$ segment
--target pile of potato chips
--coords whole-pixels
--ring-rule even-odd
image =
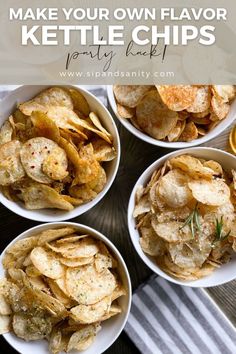
[[[4,256],[3,263],[7,276],[0,281],[0,333],[14,332],[16,336],[27,341],[47,339],[49,343],[49,349],[52,354],[56,354],[62,351],[84,350],[92,344],[100,327],[100,323],[120,313],[121,309],[116,300],[126,293],[118,274],[118,265],[116,260],[106,247],[104,243],[88,235],[79,235],[74,228],[70,227],[55,229],[49,229],[30,237],[19,240],[9,247]]]
[[[11,200],[24,202],[26,209],[54,208],[66,210],[71,210],[76,206],[92,200],[103,190],[107,180],[103,163],[115,158],[116,154],[111,135],[101,124],[96,114],[91,111],[87,101],[80,91],[73,88],[57,87],[52,87],[42,92],[31,100],[21,104],[3,125],[0,131],[0,183],[2,191],[7,198]]]
[[[186,154],[171,158],[159,169],[155,171],[147,185],[138,187],[136,194],[136,203],[133,215],[136,220],[136,224],[140,234],[140,244],[144,252],[154,258],[161,269],[172,276],[184,280],[195,280],[209,274],[217,267],[230,260],[232,249],[236,252],[236,171],[232,170],[230,175],[226,173],[218,162],[211,160],[203,160]]]
[[[114,93],[117,103],[117,112],[120,117],[130,119],[133,125],[138,129],[152,137],[158,140],[164,140],[170,142],[182,141],[183,142],[189,142],[205,135],[215,127],[220,121],[226,117],[230,109],[230,104],[235,96],[235,88],[231,85],[171,85],[141,86],[129,85],[125,86],[117,85],[114,88]]]

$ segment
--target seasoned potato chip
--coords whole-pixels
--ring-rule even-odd
[[[171,207],[180,207],[184,206],[190,202],[193,198],[191,191],[188,186],[189,177],[177,170],[170,170],[167,174],[160,178],[159,184],[157,190],[162,199],[166,201],[164,202]]]
[[[60,262],[64,265],[68,267],[76,267],[88,264],[93,263],[94,259],[93,255],[92,257],[88,257],[74,258],[70,258],[60,257]]]
[[[94,239],[90,237],[86,237],[74,243],[66,243],[59,246],[48,245],[53,251],[61,253],[65,258],[70,258],[68,259],[74,258],[91,257],[95,255],[99,250],[97,243]]]
[[[170,109],[174,111],[181,111],[189,107],[194,104],[196,98],[197,92],[197,88],[193,86],[189,85],[161,85],[163,86],[157,85],[157,89],[163,101],[168,107]]]
[[[42,168],[43,172],[50,178],[54,180],[63,180],[67,176],[69,172],[67,171],[68,163],[66,154],[64,150],[59,147],[53,149],[43,161]]]
[[[223,181],[219,179],[209,181],[202,179],[198,180],[197,180],[189,182],[188,185],[192,192],[195,199],[200,202],[204,204],[216,206],[219,206],[224,204],[229,200],[230,196],[230,190],[226,183]]]
[[[149,197],[146,193],[146,195],[144,195],[140,198],[139,202],[135,207],[134,211],[133,212],[133,217],[135,217],[135,218],[145,213],[147,213],[151,210],[151,206],[149,201]]]
[[[60,134],[59,129],[57,126],[45,113],[37,111],[33,111],[31,117],[30,117],[32,122],[34,126],[36,135],[40,137],[44,137],[54,141],[57,143],[60,141]]]
[[[23,201],[24,199],[26,209],[37,210],[35,209],[51,208],[55,208],[64,210],[68,210],[68,211],[73,209],[73,205],[65,200],[63,197],[52,188],[48,186],[40,184],[37,184],[30,187],[24,189],[21,194]]]
[[[211,179],[212,177],[212,170],[206,167],[204,167],[200,160],[192,156],[188,155],[182,155],[173,158],[169,160],[169,164],[174,168],[178,168],[185,172],[186,172],[192,177],[198,178],[198,177],[207,179]]]
[[[21,104],[20,104],[19,108],[22,113],[29,116],[31,115],[33,111],[38,111],[47,112],[47,109],[52,106],[62,106],[66,107],[70,109],[73,109],[73,105],[72,100],[69,94],[63,89],[59,87],[54,87],[47,89],[39,94],[34,99]]]
[[[18,313],[20,314],[15,314],[13,317],[13,330],[18,337],[23,339],[27,341],[33,340],[37,340],[45,338],[46,336],[50,334],[52,328],[50,319],[43,316],[30,316],[23,313]]]
[[[116,152],[115,148],[102,139],[97,139],[92,142],[94,154],[94,158],[98,161],[109,161],[113,160],[116,156]]]
[[[24,177],[25,176],[25,172],[20,159],[20,153],[22,146],[22,145],[18,140],[14,140],[9,142],[8,142],[0,146],[0,184],[4,186],[9,185],[18,181]]]
[[[214,95],[219,99],[220,99],[225,103],[229,102],[231,100],[235,97],[235,89],[233,85],[213,85],[212,87]]]
[[[173,221],[168,222],[164,223],[158,223],[158,222],[155,216],[154,216],[151,223],[153,228],[157,235],[170,243],[181,242],[191,240],[192,237],[190,228],[186,225],[185,227],[183,222]]]
[[[35,247],[37,248],[34,248],[30,255],[31,260],[33,264],[40,272],[42,274],[48,277],[53,279],[57,279],[62,277],[65,271],[63,266],[54,254],[51,252],[46,251],[44,248],[40,247]]]
[[[81,304],[77,306],[72,308],[70,311],[72,315],[72,317],[75,321],[79,321],[79,323],[85,324],[89,324],[100,321],[103,316],[109,311],[111,303],[111,296],[107,296],[98,302],[92,305],[83,305]]]
[[[78,330],[79,331],[74,332],[70,338],[69,342],[68,343],[66,352],[67,351],[68,352],[74,349],[79,350],[77,351],[85,350],[93,343],[97,330],[97,326],[95,325],[90,325],[82,327]]]
[[[47,243],[47,242],[51,242],[60,238],[63,237],[73,234],[75,231],[75,229],[73,227],[69,226],[62,228],[51,229],[43,231],[35,237],[39,238],[38,239],[38,245],[41,246]]]
[[[140,231],[141,235],[140,242],[141,247],[144,252],[152,256],[159,256],[163,254],[165,250],[165,244],[162,239],[158,236],[152,227],[153,226],[148,227],[142,226],[144,227],[140,227]]]
[[[12,140],[13,130],[13,129],[8,119],[7,121],[5,121],[0,130],[0,145],[10,142]]]
[[[28,140],[23,146],[20,152],[21,161],[28,176],[34,180],[41,183],[51,183],[52,179],[45,174],[43,170],[43,165],[45,161],[45,167],[46,172],[52,173],[52,164],[55,169],[57,169],[57,165],[62,165],[63,167],[64,174],[66,177],[67,161],[65,152],[53,141],[43,137],[39,137]],[[55,158],[55,154],[59,155],[58,159]]]
[[[117,106],[117,111],[118,115],[122,118],[126,118],[127,119],[131,118],[135,116],[135,109],[130,107],[127,107],[118,103]]]
[[[200,113],[205,111],[209,109],[211,101],[211,97],[210,88],[209,86],[203,86],[197,88],[195,99],[192,105],[188,106],[187,109],[188,112],[196,113]]]
[[[120,306],[118,305],[112,304],[108,313],[107,314],[103,316],[102,321],[104,321],[120,313],[122,312],[120,311],[122,311]]]
[[[211,104],[213,111],[218,119],[219,120],[221,120],[225,118],[229,112],[230,107],[228,103],[225,103],[218,100],[217,99],[214,95],[211,100]]]
[[[113,88],[115,97],[118,103],[122,105],[126,106],[130,108],[136,107],[137,105],[147,91],[148,92],[151,88],[151,86],[145,85],[137,85],[139,86],[131,85],[124,85],[126,86],[120,85],[115,85]]]
[[[140,128],[151,136],[157,139],[162,139],[166,137],[176,125],[178,118],[178,116],[176,112],[170,110],[162,103],[157,91],[149,91],[143,98],[138,105],[136,111],[136,122]]]
[[[80,112],[86,117],[88,117],[90,112],[90,109],[87,101],[83,95],[80,91],[76,89],[70,88],[69,91],[71,97],[73,102],[74,109]]]
[[[65,294],[59,287],[57,283],[53,280],[49,278],[48,277],[47,282],[48,284],[52,293],[61,303],[65,305],[65,307],[69,307],[73,306],[73,301],[67,296]]]
[[[194,122],[188,122],[185,126],[185,127],[180,137],[180,141],[182,141],[186,142],[191,141],[197,139],[198,135],[198,130]]]
[[[110,141],[111,141],[112,137],[110,133],[103,127],[97,115],[93,112],[92,111],[89,115],[89,117],[92,122],[97,129],[102,133],[107,136]],[[105,140],[107,140],[106,138]]]
[[[223,174],[223,170],[220,164],[217,162],[213,160],[208,160],[203,163],[203,166],[207,167],[214,171],[214,175],[218,176],[222,176]]]
[[[15,242],[10,246],[8,247],[7,252],[12,254],[16,257],[20,257],[20,256],[25,254],[31,251],[37,244],[38,239],[36,236],[33,236],[25,238],[19,240]]]
[[[68,268],[66,272],[66,286],[72,298],[74,298],[80,304],[89,305],[94,304],[102,299],[107,296],[111,295],[114,290],[116,286],[116,281],[114,276],[107,268],[102,272],[98,273],[93,265],[86,265],[79,271],[73,268]]]
[[[170,142],[174,141],[178,141],[179,138],[184,130],[186,125],[186,121],[184,119],[183,121],[179,120],[178,120],[175,127],[171,130],[167,137]]]

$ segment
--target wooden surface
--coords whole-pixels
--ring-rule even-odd
[[[117,123],[119,130],[121,141],[122,151],[120,167],[115,182],[106,196],[98,205],[83,215],[71,220],[88,225],[100,231],[110,238],[120,251],[128,267],[131,276],[133,291],[152,274],[152,273],[137,255],[131,243],[127,227],[127,207],[130,194],[135,183],[142,172],[154,161],[172,150],[155,147],[139,140],[132,135]],[[0,207],[0,219],[1,251],[6,247],[9,242],[19,234],[29,228],[38,224],[36,222],[24,219],[14,214],[1,205]],[[106,354],[130,354],[138,353],[137,349],[123,332],[118,340],[106,352]],[[219,137],[206,145],[223,149],[228,149],[227,142],[229,129]],[[219,287],[220,289],[211,288],[210,293],[223,308],[224,303],[223,299],[228,297],[224,287]],[[8,354],[15,353],[1,337],[0,342],[1,353]],[[226,306],[226,313],[231,314],[231,319],[236,325],[236,318],[232,311],[232,307]],[[236,282],[232,282],[229,290],[236,289]],[[228,303],[232,305],[229,297]]]

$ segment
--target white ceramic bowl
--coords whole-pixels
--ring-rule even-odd
[[[216,286],[230,281],[236,278],[236,253],[233,254],[230,262],[223,265],[219,268],[213,271],[209,276],[193,281],[185,282],[170,276],[160,269],[151,256],[149,256],[142,251],[139,241],[140,236],[138,231],[135,227],[135,220],[132,216],[135,204],[135,195],[138,186],[147,184],[150,179],[152,174],[155,170],[163,165],[166,160],[179,155],[186,154],[190,154],[197,157],[207,159],[212,159],[217,161],[222,165],[225,170],[230,172],[232,168],[236,168],[236,157],[226,152],[212,148],[198,147],[200,148],[192,148],[180,150],[166,155],[156,161],[144,171],[134,186],[129,202],[128,211],[128,224],[131,240],[136,251],[144,262],[153,272],[174,283],[194,287],[207,287]]]
[[[95,342],[86,350],[82,352],[85,354],[100,354],[109,348],[118,337],[123,329],[127,320],[130,310],[132,294],[131,283],[128,270],[122,257],[118,250],[109,239],[97,231],[87,226],[79,224],[67,222],[59,222],[53,223],[43,224],[32,228],[24,232],[14,239],[6,248],[1,255],[0,260],[0,273],[1,279],[5,274],[2,264],[2,258],[8,247],[16,241],[33,235],[39,232],[47,229],[68,226],[74,226],[79,232],[89,234],[105,243],[107,246],[113,253],[118,263],[118,267],[119,273],[128,294],[119,298],[118,302],[122,309],[121,313],[102,323],[102,328],[98,333]],[[45,340],[26,342],[17,337],[11,333],[3,334],[4,337],[11,346],[20,353],[25,354],[49,354],[48,344]],[[73,351],[73,353],[79,353],[74,351]]]
[[[75,206],[72,211],[66,211],[54,209],[28,210],[24,207],[23,203],[17,203],[9,200],[0,192],[0,202],[6,207],[15,213],[29,219],[42,222],[49,222],[67,220],[79,216],[93,207],[105,196],[112,184],[115,178],[119,166],[120,156],[120,140],[116,125],[111,115],[104,105],[93,95],[84,89],[79,88],[79,90],[84,95],[93,111],[98,114],[101,121],[106,129],[112,134],[114,141],[114,145],[118,154],[115,159],[104,164],[107,175],[107,183],[103,191],[98,194],[96,198],[89,202],[79,206]],[[22,86],[13,91],[4,99],[0,103],[0,127],[4,122],[16,108],[17,104],[31,99],[41,91],[49,87],[50,86],[29,86]]]
[[[188,142],[168,142],[160,140],[155,139],[139,130],[131,123],[129,119],[122,118],[118,115],[117,110],[117,106],[114,95],[113,90],[113,86],[109,85],[111,86],[107,86],[107,92],[109,103],[113,111],[117,118],[121,123],[127,130],[138,138],[144,141],[153,145],[167,148],[176,149],[181,149],[195,146],[200,145],[209,141],[214,138],[220,134],[228,127],[232,124],[236,117],[236,99],[231,105],[230,111],[225,119],[220,122],[217,126],[204,136],[192,141]]]

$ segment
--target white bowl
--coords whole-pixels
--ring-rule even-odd
[[[139,241],[140,236],[138,231],[135,226],[135,220],[132,216],[135,204],[135,195],[138,186],[147,184],[150,179],[153,172],[164,164],[165,161],[175,156],[186,154],[190,154],[197,157],[207,159],[212,159],[217,161],[222,165],[225,170],[230,172],[232,168],[236,168],[236,157],[226,152],[212,148],[198,147],[200,148],[193,148],[185,149],[170,153],[157,160],[145,170],[136,183],[130,197],[128,209],[128,226],[131,240],[136,251],[144,262],[153,272],[174,283],[194,287],[208,287],[220,285],[230,281],[236,278],[236,253],[234,253],[229,263],[224,264],[219,268],[213,271],[210,275],[198,280],[185,282],[170,276],[160,269],[151,256],[149,256],[142,251]]]
[[[225,119],[220,122],[217,126],[204,136],[189,142],[168,142],[160,140],[155,139],[138,129],[131,123],[129,119],[122,118],[118,115],[117,110],[117,106],[113,91],[113,86],[109,85],[107,88],[108,101],[113,111],[117,118],[121,123],[127,130],[138,138],[150,144],[157,146],[174,149],[181,149],[195,146],[200,145],[209,141],[214,138],[220,134],[232,124],[236,117],[236,99],[232,104],[229,113]]]
[[[124,261],[119,251],[118,250],[109,239],[97,231],[87,226],[75,223],[67,222],[52,223],[44,224],[32,228],[24,232],[14,239],[5,249],[1,255],[0,260],[0,273],[1,279],[5,274],[2,264],[2,259],[5,252],[15,241],[31,236],[47,229],[68,226],[74,226],[79,232],[89,234],[105,243],[107,246],[113,253],[118,263],[119,273],[127,292],[126,296],[122,296],[117,300],[122,309],[121,313],[102,323],[102,328],[98,333],[94,343],[86,350],[82,352],[85,354],[98,354],[103,352],[109,348],[118,337],[123,329],[127,320],[130,310],[132,294],[130,277]],[[48,344],[45,340],[26,342],[11,333],[3,334],[4,337],[11,346],[20,353],[25,354],[49,354]],[[74,351],[73,351],[73,353],[79,353]]]
[[[93,95],[89,92],[81,88],[75,87],[77,89],[84,95],[93,111],[98,114],[101,121],[106,129],[112,134],[114,141],[114,145],[118,154],[115,159],[104,164],[107,175],[107,183],[104,189],[98,194],[96,198],[89,202],[79,206],[75,206],[72,211],[66,211],[54,209],[27,210],[21,202],[17,203],[9,200],[0,192],[0,202],[6,207],[15,213],[23,217],[33,220],[42,222],[61,221],[70,219],[78,216],[84,213],[93,207],[106,195],[114,180],[119,166],[120,156],[120,140],[116,125],[111,115],[104,105]],[[16,108],[17,104],[31,99],[41,91],[49,87],[50,86],[43,86],[39,85],[35,86],[22,86],[13,91],[4,99],[0,103],[0,127],[4,122]],[[65,87],[71,87],[70,85]]]

